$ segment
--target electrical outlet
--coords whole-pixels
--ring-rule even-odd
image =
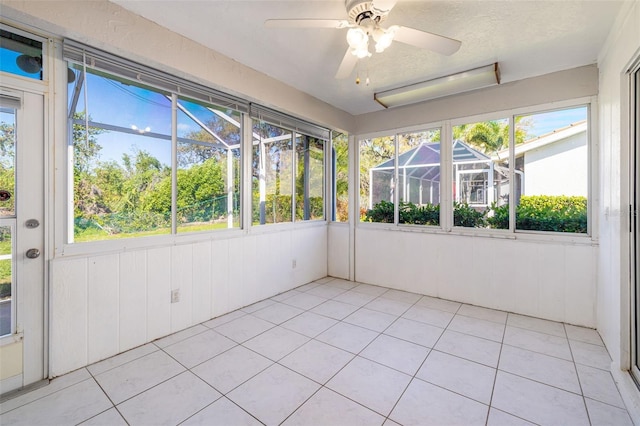
[[[296,259],[293,259],[292,262],[292,269],[295,269],[297,265]]]
[[[171,303],[176,303],[180,301],[180,290],[178,289],[176,289],[171,291]]]

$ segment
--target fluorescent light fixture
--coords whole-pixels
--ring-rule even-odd
[[[379,92],[374,94],[374,100],[386,108],[410,104],[443,97],[495,85],[500,83],[500,79],[498,67],[498,62],[490,65],[435,79],[385,91]]]

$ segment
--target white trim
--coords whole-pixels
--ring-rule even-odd
[[[610,369],[611,373],[620,393],[628,413],[635,425],[640,425],[640,393],[629,372],[625,370],[621,370],[616,362],[612,362]]]

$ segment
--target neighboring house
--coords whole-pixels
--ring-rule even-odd
[[[522,171],[523,180],[522,195],[549,195],[588,196],[588,150],[587,121],[583,120],[530,140],[515,146],[516,164],[516,169]],[[492,160],[497,161],[502,158],[508,158],[508,148],[497,153]],[[562,181],[562,185],[557,184]]]

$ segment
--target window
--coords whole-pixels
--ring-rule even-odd
[[[340,222],[347,222],[349,219],[349,201],[348,188],[349,184],[348,179],[349,164],[348,149],[349,145],[348,140],[348,135],[343,133],[335,133],[333,136],[333,171],[334,187],[334,207],[333,220]]]
[[[0,71],[37,80],[43,80],[42,43],[11,31],[0,29]]]
[[[509,122],[507,118],[494,120],[457,125],[452,128],[453,139],[452,143],[453,187],[453,206],[454,226],[469,227],[490,227],[498,229],[509,229]]]
[[[395,187],[395,136],[385,136],[361,140],[359,145],[360,173],[360,221],[394,223]]]
[[[295,221],[318,220],[324,219],[324,166],[324,140],[319,138],[299,133],[294,130],[257,119],[253,123],[253,130],[252,211],[253,215],[252,223],[256,225],[290,222]]]
[[[521,176],[521,185],[516,188],[516,230],[554,231],[558,232],[587,233],[587,207],[589,184],[589,142],[588,109],[585,105],[575,108],[515,116],[516,130],[515,163],[516,175]]]
[[[239,112],[204,102],[175,96],[171,93],[97,70],[74,65],[75,80],[69,84],[69,108],[73,169],[73,232],[68,242],[82,242],[173,233],[174,223],[176,232],[188,232],[239,227],[241,116]],[[175,134],[177,155],[176,164],[172,163],[172,140]],[[172,127],[172,106],[177,110],[177,127]],[[176,203],[172,204],[175,169]]]

